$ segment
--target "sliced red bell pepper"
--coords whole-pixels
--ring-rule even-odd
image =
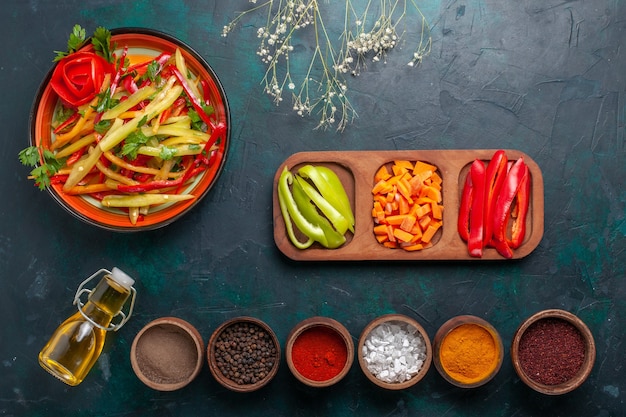
[[[490,246],[494,247],[500,255],[507,259],[511,259],[513,257],[513,253],[512,249],[508,244],[506,241],[498,241],[494,239],[492,239],[491,243],[490,241]]]
[[[204,110],[200,99],[194,94],[189,85],[187,80],[174,65],[167,66],[167,68],[177,79],[181,84],[186,94],[200,118],[202,119],[211,131],[210,139],[205,144],[203,151],[199,154],[197,156],[194,162],[194,166],[198,166],[202,161],[206,154],[217,141],[219,139],[225,134],[227,127],[224,122],[219,122],[215,124]],[[190,177],[189,170],[185,174],[185,180]]]
[[[50,183],[53,184],[64,184],[69,176],[70,175],[64,174],[57,174],[50,177]]]
[[[68,166],[72,165],[76,162],[83,156],[87,149],[86,145],[84,147],[74,152],[66,161],[66,165]]]
[[[473,186],[470,172],[468,172],[464,185],[462,193],[459,211],[458,218],[457,226],[458,232],[463,241],[467,242],[469,239],[469,224],[470,216],[473,194]]]
[[[163,124],[171,115],[172,111],[172,107],[170,105],[170,107],[163,111],[160,116],[159,119],[159,124]]]
[[[208,105],[210,102],[210,89],[209,84],[207,80],[202,79],[200,82],[202,89],[204,104]]]
[[[206,154],[211,148],[216,141],[223,135],[226,130],[226,126],[224,123],[220,122],[213,130],[209,139],[206,143],[204,148],[202,152],[198,154],[192,163],[193,167],[199,168],[201,164],[205,161],[205,165],[209,167],[209,162],[213,160],[213,158],[209,158],[209,161],[206,160]],[[184,175],[183,183],[177,188],[177,193],[179,193],[182,186],[186,181],[188,179],[192,177],[193,173],[192,169],[187,169]]]
[[[110,97],[112,98],[118,86],[121,77],[124,70],[124,62],[126,58],[128,50],[128,46],[125,46],[120,57],[119,62],[119,67],[118,67],[113,80],[110,87]]]
[[[508,160],[504,150],[498,150],[493,155],[486,169],[486,178],[484,210],[484,227],[483,246],[487,246],[492,241],[493,225],[492,218],[499,193],[506,177]]]
[[[77,110],[75,112],[56,128],[52,131],[56,134],[57,134],[62,131],[80,118],[80,114]]]
[[[172,106],[172,111],[171,115],[175,117],[180,115],[183,109],[185,109],[186,103],[186,99],[185,101],[184,97],[179,97],[174,103]]]
[[[483,252],[484,218],[485,181],[486,172],[484,164],[482,160],[476,159],[472,164],[469,175],[471,175],[472,187],[472,202],[470,211],[468,248],[470,256],[475,257],[481,257]]]
[[[137,64],[133,65],[128,68],[126,72],[131,72],[136,71],[139,75],[145,73],[146,69],[151,62],[156,61],[159,65],[161,70],[163,67],[171,57],[171,53],[163,52],[157,57],[151,61],[147,61]]]
[[[134,173],[134,174],[132,177],[133,179],[142,183],[144,183],[148,181],[152,176],[151,174],[143,173]]]
[[[497,200],[493,218],[493,242],[498,252],[506,258],[512,258],[512,251],[507,240],[506,235],[512,204],[518,193],[519,188],[523,181],[524,176],[528,174],[528,169],[522,157],[520,157],[512,166],[507,175]]]
[[[181,84],[185,92],[199,116],[207,125],[213,131],[215,131],[216,126],[209,116],[204,110],[200,98],[195,96],[195,95],[191,89],[185,76],[183,76],[175,66],[171,65],[167,68],[171,71]]]
[[[122,192],[131,193],[138,193],[167,188],[179,186],[182,182],[183,177],[182,176],[174,180],[157,180],[136,185],[132,185],[118,184],[117,189]]]
[[[128,91],[130,94],[134,93],[139,89],[132,76],[128,75],[129,76],[126,76],[122,79],[122,83],[126,91]]]
[[[530,187],[531,185],[529,168],[525,164],[525,173],[520,184],[516,195],[517,215],[512,225],[511,232],[511,238],[507,240],[508,245],[513,249],[518,248],[522,243],[524,239],[526,230],[526,220],[529,208],[530,198]]]

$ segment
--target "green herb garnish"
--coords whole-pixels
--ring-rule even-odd
[[[151,81],[156,83],[158,84],[160,83],[160,79],[159,72],[161,69],[161,67],[158,62],[154,61],[153,61],[148,64],[146,74]]]
[[[162,146],[161,149],[159,156],[161,159],[166,160],[172,159],[176,155],[177,151],[176,148],[175,148],[168,146]]]
[[[20,151],[18,155],[20,160],[23,165],[28,166],[35,167],[30,173],[41,191],[50,185],[50,178],[57,173],[64,164],[64,160],[60,160],[56,159],[52,151],[41,148],[41,152],[44,160],[44,163],[37,167],[40,161],[40,148],[35,146],[31,146]]]
[[[113,50],[115,50],[116,45],[115,44],[111,46],[111,34],[109,30],[103,27],[98,27],[94,32],[91,42],[96,52],[110,63],[114,63]]]
[[[108,131],[112,124],[112,120],[100,120],[99,122],[94,125],[94,129],[97,133],[102,134],[102,135]]]
[[[77,24],[73,28],[72,32],[69,37],[67,44],[67,51],[54,51],[56,55],[52,62],[56,62],[71,54],[75,52],[82,47],[85,41],[86,37],[86,32],[84,28]]]
[[[114,62],[113,52],[117,45],[111,45],[111,34],[109,30],[103,27],[98,27],[94,32],[91,38],[91,42],[97,54],[101,56],[110,63]],[[56,55],[53,61],[56,62],[73,53],[80,49],[85,44],[86,38],[86,30],[76,23],[69,37],[67,44],[67,51],[54,51]]]
[[[132,133],[125,139],[124,144],[121,151],[122,156],[126,156],[133,161],[137,157],[139,148],[147,143],[150,138],[148,137],[139,129]]]

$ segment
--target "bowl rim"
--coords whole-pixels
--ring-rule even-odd
[[[537,312],[525,319],[519,326],[515,333],[511,343],[510,353],[513,366],[518,376],[527,386],[540,393],[548,395],[560,395],[568,393],[581,386],[589,376],[594,366],[596,355],[596,348],[594,338],[592,333],[586,324],[576,315],[568,311],[561,309],[546,309]],[[565,321],[572,325],[578,330],[582,337],[585,345],[585,357],[581,366],[576,375],[569,380],[560,384],[552,385],[547,385],[536,381],[527,376],[519,360],[519,343],[525,331],[533,324],[544,319],[560,319]]]
[[[421,324],[411,317],[403,314],[392,313],[385,314],[374,319],[363,329],[360,336],[357,349],[358,355],[358,362],[363,373],[371,382],[380,387],[389,390],[401,390],[409,388],[413,386],[423,379],[428,372],[432,362],[433,352],[431,342],[427,332]],[[362,354],[363,347],[366,339],[374,328],[382,323],[397,321],[409,324],[416,328],[422,336],[424,340],[426,349],[426,358],[422,366],[417,375],[406,381],[399,383],[387,383],[375,377],[368,369]]]
[[[461,388],[476,388],[486,384],[494,378],[500,370],[504,359],[504,347],[501,336],[495,327],[488,321],[478,316],[466,314],[452,317],[442,324],[435,335],[433,342],[433,364],[441,376],[451,384]],[[457,380],[447,373],[442,364],[440,358],[440,352],[441,346],[444,340],[454,329],[466,324],[471,324],[479,326],[488,332],[496,345],[498,352],[495,368],[486,376],[482,379],[471,383],[464,383]]]
[[[285,347],[285,353],[287,365],[294,377],[304,384],[316,388],[324,388],[335,384],[342,380],[350,371],[354,361],[354,343],[350,334],[345,326],[333,318],[321,316],[315,316],[303,320],[295,325],[288,335]],[[345,345],[347,352],[346,360],[343,367],[339,373],[333,377],[327,380],[319,381],[310,379],[301,374],[296,368],[293,362],[292,354],[293,346],[297,339],[304,333],[315,328],[321,328],[328,329],[332,331],[341,338]]]
[[[210,372],[214,378],[219,384],[228,389],[237,392],[250,392],[258,390],[271,382],[276,375],[280,366],[281,354],[281,349],[280,344],[276,335],[272,328],[265,322],[257,318],[249,316],[238,316],[225,321],[214,330],[209,339],[206,350],[207,360]],[[276,348],[276,360],[274,365],[268,374],[263,379],[252,384],[239,385],[230,379],[222,375],[217,366],[214,347],[217,339],[225,329],[237,323],[251,323],[263,329],[270,337]]]
[[[83,222],[101,229],[116,232],[129,233],[159,229],[171,224],[186,214],[204,198],[214,186],[224,169],[229,153],[232,132],[230,107],[223,85],[217,74],[205,58],[187,43],[174,36],[159,30],[129,26],[110,29],[111,37],[111,42],[115,42],[116,37],[138,35],[149,37],[170,43],[179,48],[186,54],[193,58],[197,63],[210,77],[215,91],[219,97],[224,111],[223,118],[226,124],[226,131],[223,137],[224,144],[220,160],[213,177],[204,189],[192,200],[178,203],[179,207],[185,207],[175,214],[159,221],[142,225],[122,225],[110,224],[100,219],[91,217],[77,210],[67,201],[51,186],[46,187],[47,192],[59,206],[75,218]],[[53,92],[48,93],[49,83],[57,63],[55,63],[49,70],[39,85],[32,103],[28,119],[29,133],[28,146],[36,146],[39,142],[36,126],[39,111],[41,107],[41,101],[46,94],[51,94],[57,97]],[[89,37],[80,50],[89,50],[91,46]]]
[[[136,375],[146,386],[159,391],[174,391],[182,388],[186,386],[194,380],[198,376],[202,369],[204,361],[204,342],[198,330],[190,323],[178,317],[160,317],[146,324],[136,335],[132,342],[130,354],[131,367]],[[196,348],[197,357],[195,366],[191,373],[182,381],[175,383],[160,383],[151,379],[144,373],[142,368],[137,359],[137,352],[139,343],[144,335],[155,328],[163,326],[172,327],[183,331],[182,335],[187,335],[193,342]]]

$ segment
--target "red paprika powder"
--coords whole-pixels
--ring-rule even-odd
[[[333,330],[323,326],[315,326],[306,330],[299,335],[293,343],[292,354],[292,361],[295,368],[303,377],[315,381],[326,381],[338,375],[342,370],[347,360],[348,353],[346,345],[342,337]]]

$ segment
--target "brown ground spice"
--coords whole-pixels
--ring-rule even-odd
[[[575,326],[565,320],[553,318],[547,318],[538,321],[529,326],[521,337],[519,345],[519,361],[524,372],[531,380],[547,385],[557,385],[565,382],[573,378],[582,366],[585,355],[585,345],[583,337]]]
[[[194,341],[188,334],[173,326],[167,325],[159,325],[145,332],[137,345],[137,361],[145,376],[156,383],[165,384],[176,384],[184,381],[193,373],[198,359],[198,355]]]

